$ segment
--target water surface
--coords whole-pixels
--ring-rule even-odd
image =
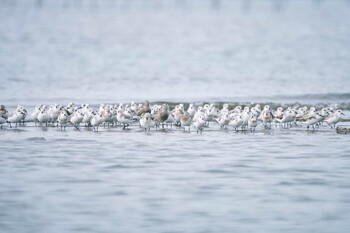
[[[85,1],[76,1],[82,4],[75,7],[71,4],[66,5],[48,1],[41,9],[19,0],[16,7],[3,6],[0,10],[0,77],[2,82],[0,96],[1,101],[7,104],[31,104],[74,101],[99,103],[109,101],[142,101],[146,99],[154,101],[234,101],[238,98],[242,98],[246,101],[254,101],[251,97],[265,97],[266,101],[272,96],[302,96],[311,94],[350,93],[350,54],[349,50],[350,34],[350,4],[346,1],[221,1],[221,8],[210,9],[210,1],[178,1],[160,2],[162,7],[157,7],[156,1],[131,1],[129,6],[122,5],[123,0],[109,6],[107,1],[102,1],[97,5],[92,5]]]
[[[84,129],[77,131],[72,128],[62,131],[57,128],[26,126],[15,130],[9,129],[1,130],[0,183],[0,227],[5,232],[78,232],[280,232],[347,232],[349,228],[350,189],[349,174],[349,136],[337,134],[325,126],[315,131],[307,131],[299,127],[288,129],[274,128],[270,130],[258,129],[256,133],[221,131],[213,124],[211,128],[204,131],[202,135],[194,133],[184,133],[179,129],[152,130],[148,135],[136,127],[124,131],[120,128],[101,128],[99,133]]]

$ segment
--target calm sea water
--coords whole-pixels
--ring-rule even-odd
[[[38,127],[29,124],[16,129],[0,129],[0,232],[18,233],[77,232],[303,232],[350,232],[350,160],[349,135],[339,135],[325,125],[314,131],[299,127],[267,130],[259,128],[255,134],[221,130],[214,124],[201,135],[183,132],[174,128],[146,134],[135,126],[125,131],[120,128],[102,128],[98,133],[85,129],[78,131],[69,127],[65,132],[53,127]],[[17,1],[15,6],[4,0],[0,8],[0,104],[5,104],[12,111],[17,104],[22,104],[30,110],[38,103],[108,103],[132,101],[215,101],[327,103],[348,108],[350,100],[350,4],[346,1],[248,1],[220,1],[221,5],[211,5],[210,1],[184,1],[169,2],[141,1],[101,1],[97,6],[87,1],[44,1],[42,8],[34,7],[34,1]]]
[[[125,132],[120,128],[104,128],[98,133],[83,129],[79,132],[70,127],[65,131],[53,128],[27,126],[14,130],[0,130],[0,209],[0,229],[4,232],[225,232],[347,232],[350,228],[350,180],[349,135],[339,135],[325,126],[315,131],[307,131],[303,128],[259,130],[254,134],[228,131],[221,131],[213,124],[211,128],[204,131],[202,135],[194,133],[184,133],[180,130],[152,131],[148,135],[135,126]]]
[[[221,9],[212,9],[207,6],[210,1],[160,1],[164,4],[154,8],[155,1],[119,1],[110,7],[107,1],[102,1],[98,6],[90,5],[88,1],[81,1],[82,7],[63,6],[56,1],[43,0],[48,4],[40,8],[35,8],[33,2],[19,0],[16,7],[2,6],[0,10],[0,71],[1,85],[0,100],[7,104],[36,104],[40,102],[67,102],[73,100],[83,102],[126,101],[162,100],[183,101],[209,101],[213,100],[234,101],[239,97],[251,102],[252,97],[289,96],[311,94],[350,93],[350,49],[350,2],[341,0],[329,1],[222,1]],[[130,6],[121,8],[122,2],[130,2]]]

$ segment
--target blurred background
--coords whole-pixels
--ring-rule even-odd
[[[106,102],[141,101],[147,99],[153,101],[236,101],[279,100],[350,101],[350,1],[346,0],[0,0],[0,99],[7,104],[31,104],[73,101],[95,103]]]

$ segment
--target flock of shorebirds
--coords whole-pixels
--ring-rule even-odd
[[[33,122],[37,125],[46,126],[50,125],[60,127],[63,131],[68,125],[73,126],[77,129],[83,125],[86,127],[92,127],[94,131],[98,131],[99,127],[102,125],[110,127],[120,125],[125,129],[131,126],[138,126],[147,132],[152,128],[169,127],[174,125],[185,131],[193,126],[197,133],[202,133],[203,129],[209,127],[209,122],[215,122],[219,125],[221,129],[229,129],[231,126],[235,131],[242,130],[249,130],[253,133],[260,124],[265,128],[271,128],[273,123],[276,127],[290,128],[299,125],[304,125],[308,130],[311,126],[314,129],[325,123],[334,128],[337,123],[343,120],[345,115],[341,109],[324,108],[320,109],[313,107],[296,107],[298,106],[284,108],[278,107],[275,111],[268,105],[261,107],[259,103],[251,107],[236,106],[230,109],[229,104],[223,104],[221,109],[217,108],[214,104],[206,104],[199,106],[190,103],[187,109],[183,104],[178,104],[172,109],[166,104],[151,104],[147,101],[143,103],[117,104],[112,105],[108,104],[101,104],[98,109],[93,107],[88,104],[83,104],[78,106],[73,103],[63,106],[58,104],[48,105],[38,104],[30,115],[22,105],[18,105],[16,109],[13,113],[9,113],[4,105],[0,105],[0,125],[2,129],[5,126],[12,128],[12,125],[18,126],[27,122]]]

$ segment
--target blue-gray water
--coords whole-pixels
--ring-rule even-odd
[[[0,130],[0,177],[0,226],[3,232],[212,232],[347,232],[350,228],[350,180],[349,135],[341,135],[325,126],[315,131],[307,131],[303,128],[262,130],[257,128],[256,133],[240,133],[221,131],[213,124],[211,128],[204,131],[202,135],[194,133],[184,133],[180,130],[156,131],[146,134],[135,126],[126,131],[119,128],[101,128],[99,133],[83,130],[79,132],[69,127],[65,133],[56,128],[21,127],[19,131]]]
[[[13,7],[3,6],[0,10],[0,53],[1,101],[8,104],[31,104],[75,101],[80,102],[128,101],[161,100],[184,101],[209,101],[214,100],[233,101],[242,97],[247,101],[251,101],[251,97],[260,97],[339,93],[350,93],[350,49],[350,2],[341,0],[329,1],[249,1],[248,7],[241,1],[222,1],[221,9],[213,10],[206,6],[209,1],[194,1],[200,6],[192,6],[190,1],[170,1],[161,8],[152,7],[155,1],[129,1],[131,6],[125,9],[118,6],[121,1],[113,7],[101,4],[92,9],[88,1],[76,1],[86,4],[80,7],[63,7],[55,1],[43,1],[52,3],[39,8],[34,7],[31,1]],[[186,7],[171,6],[171,2],[188,2]],[[275,9],[276,2],[282,2],[280,10]]]
[[[302,128],[264,130],[260,128],[256,133],[238,133],[222,131],[214,124],[201,135],[173,130],[144,133],[136,127],[124,131],[119,128],[103,128],[97,133],[87,130],[77,131],[71,128],[64,131],[51,127],[35,127],[31,124],[17,129],[0,129],[0,231],[12,233],[33,232],[39,233],[56,232],[303,232],[350,232],[350,162],[349,135],[339,135],[325,125],[315,131]],[[158,6],[155,1],[131,1],[106,2],[95,6],[92,1],[45,1],[42,7],[35,7],[34,1],[1,1],[0,9],[0,102],[13,110],[16,104],[22,104],[30,110],[38,103],[109,103],[134,101],[216,101],[329,103],[333,106],[350,103],[350,5],[348,1],[245,1],[221,1],[221,5],[210,9],[210,1],[164,1]]]

